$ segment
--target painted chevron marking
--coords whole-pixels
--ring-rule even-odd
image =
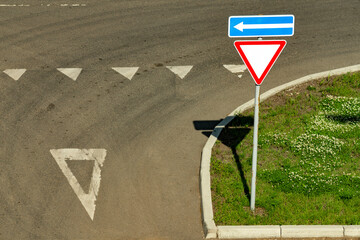
[[[190,71],[193,67],[193,66],[188,65],[190,66],[166,66],[166,68],[167,68],[182,79],[186,78],[185,77]]]
[[[123,76],[130,80],[133,78],[137,71],[138,71],[139,67],[113,67],[112,69],[117,72],[121,74]]]
[[[82,68],[57,68],[58,72],[59,71],[73,80],[76,81],[82,70]]]
[[[237,75],[240,79],[242,76],[242,74],[238,74],[244,72],[247,69],[245,65],[223,65],[226,69],[230,71],[232,73],[237,74],[239,75]]]
[[[224,67],[232,73],[238,73],[243,72],[247,69],[245,65],[223,65]]]
[[[3,72],[16,81],[20,79],[20,78],[26,71],[26,69],[7,69],[3,71]]]

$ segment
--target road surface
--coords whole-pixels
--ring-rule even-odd
[[[262,85],[262,92],[281,84],[312,73],[358,64],[360,59],[360,4],[359,0],[339,1],[243,1],[235,0],[215,1],[165,0],[143,1],[70,1],[1,0],[0,5],[0,113],[0,239],[203,239],[199,187],[199,171],[201,150],[207,138],[193,123],[218,120],[254,96],[254,82],[246,70],[240,78],[223,67],[224,64],[243,64],[227,33],[227,20],[230,15],[295,14],[295,35],[287,38],[287,45]],[[106,154],[101,171],[100,189],[89,203],[83,204],[51,153],[50,149],[106,149]],[[87,195],[95,161],[73,161],[63,156],[62,162],[67,164]],[[184,71],[181,79],[166,66],[193,66],[189,72]],[[111,68],[129,67],[127,78]],[[93,219],[85,209],[96,203]],[[57,69],[77,68],[66,75]]]

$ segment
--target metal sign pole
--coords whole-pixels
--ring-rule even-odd
[[[255,100],[254,121],[254,125],[253,146],[252,167],[251,193],[250,209],[253,211],[255,210],[255,203],[256,183],[257,163],[257,156],[258,136],[258,132],[259,114],[260,94],[260,85],[255,85]]]
[[[254,211],[255,209],[255,205],[256,185],[257,163],[257,157],[258,137],[258,132],[259,114],[260,94],[260,85],[256,84],[255,87],[255,99],[254,120],[254,125],[253,146],[252,167],[251,193],[250,206],[250,210]],[[258,40],[262,40],[261,36],[260,38],[259,36]]]

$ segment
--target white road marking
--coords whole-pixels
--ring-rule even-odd
[[[16,81],[19,80],[20,77],[25,73],[26,69],[7,69],[3,71],[3,72]]]
[[[0,4],[0,7],[28,7],[31,5],[27,4]]]
[[[131,80],[136,73],[138,71],[139,67],[113,67],[112,69],[115,71],[119,73],[128,79]]]
[[[139,67],[112,67],[112,69],[126,78],[130,80],[134,77],[136,73],[139,69]],[[172,72],[182,79],[184,79],[194,66],[188,65],[186,66],[165,66]],[[57,68],[58,72],[59,71],[73,80],[76,81],[82,71],[82,68]],[[232,73],[237,74],[240,79],[243,74],[238,74],[243,72],[247,69],[245,65],[236,65],[231,64],[227,65],[222,65]],[[26,69],[7,69],[3,71],[5,73],[16,81],[25,73]]]
[[[75,3],[73,4],[60,4],[61,7],[65,7],[69,6],[76,7],[83,7],[87,5],[85,4]]]
[[[73,80],[76,81],[82,70],[82,68],[57,68],[57,70],[61,72]]]
[[[243,72],[247,69],[245,65],[222,65],[231,72],[234,73],[238,73]]]
[[[193,67],[194,66],[166,66],[167,68],[182,79],[186,78],[185,77],[190,71]]]
[[[95,213],[96,204],[95,204],[98,193],[100,187],[101,175],[101,168],[105,160],[106,154],[106,149],[51,149],[50,151],[52,155],[56,161],[58,165],[67,179],[70,185],[81,202],[88,214],[92,221]],[[68,166],[65,160],[95,160],[90,184],[89,193],[86,194],[76,178]]]
[[[74,3],[72,4],[45,4],[47,5],[41,4],[41,6],[48,6],[46,7],[52,6],[56,6],[65,7],[69,6],[74,7],[83,7],[87,6],[86,4]],[[0,7],[30,7],[31,5],[27,4],[0,4]],[[38,5],[32,5],[33,6],[40,6]]]
[[[244,72],[247,69],[245,65],[223,65],[224,67],[232,73],[236,74]],[[242,76],[242,74],[239,74],[238,77],[241,78]]]

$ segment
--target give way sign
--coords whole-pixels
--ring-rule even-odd
[[[284,48],[286,44],[286,40],[252,40],[250,41],[235,41],[234,45],[243,61],[247,67],[256,84],[256,85],[260,85],[263,81],[269,72],[271,68],[277,59]]]

